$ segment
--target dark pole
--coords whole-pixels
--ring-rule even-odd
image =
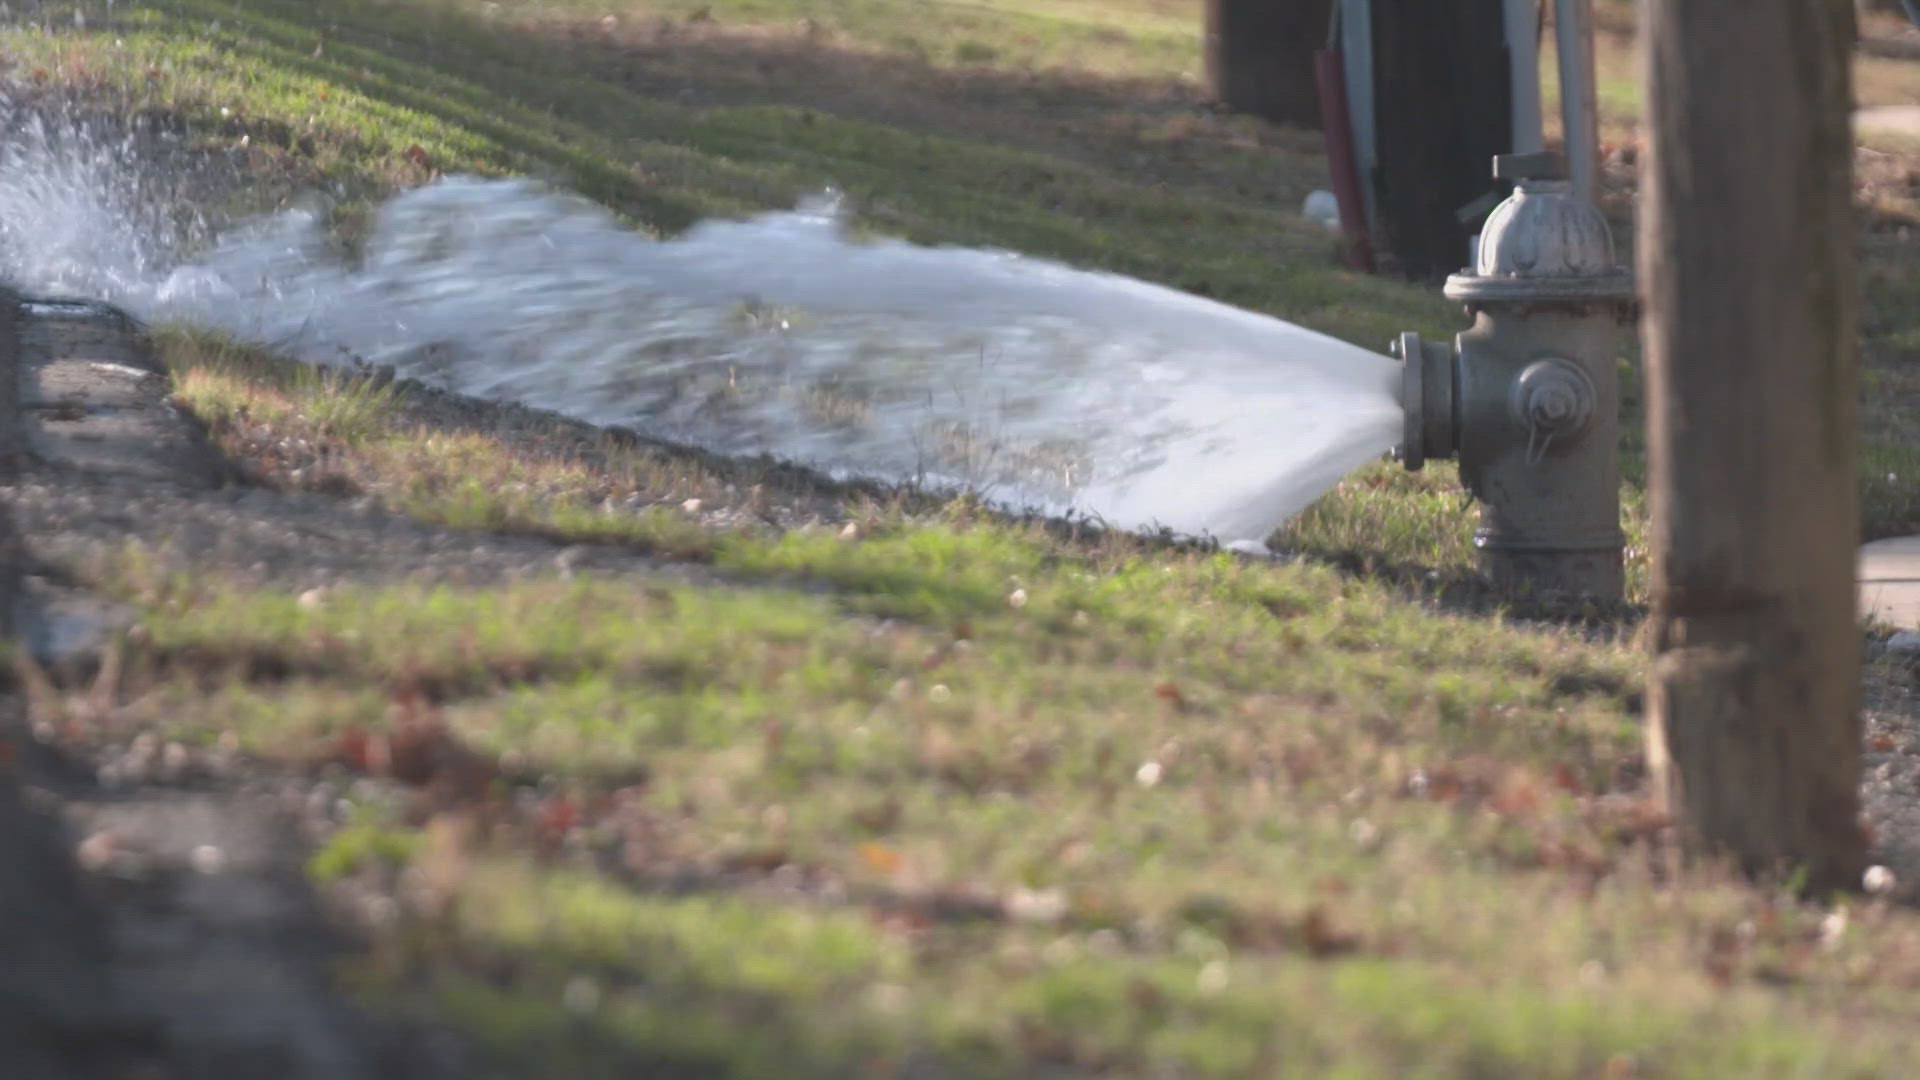
[[[1513,151],[1511,79],[1502,0],[1373,0],[1373,41],[1377,166],[1373,182],[1376,199],[1375,243],[1385,251],[1385,268],[1415,279],[1435,279],[1465,266],[1469,240],[1490,202],[1463,223],[1462,210],[1493,191],[1488,165],[1494,156]]]

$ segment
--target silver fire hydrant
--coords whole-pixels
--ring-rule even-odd
[[[1616,264],[1610,231],[1597,208],[1573,194],[1561,154],[1501,155],[1494,163],[1494,176],[1516,182],[1515,191],[1490,214],[1473,269],[1449,276],[1443,295],[1464,305],[1474,324],[1450,345],[1403,333],[1391,350],[1403,361],[1404,465],[1418,471],[1428,459],[1457,457],[1463,482],[1481,506],[1475,541],[1483,570],[1496,586],[1509,594],[1619,601],[1624,591],[1619,503],[1617,345],[1622,326],[1634,311],[1631,273]]]

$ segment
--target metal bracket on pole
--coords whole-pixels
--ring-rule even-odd
[[[1555,0],[1555,27],[1561,91],[1565,151],[1575,196],[1590,203],[1596,201],[1596,182],[1598,147],[1597,95],[1594,66],[1592,0]]]
[[[1374,84],[1372,1],[1368,0],[1338,0],[1342,49],[1351,132],[1367,223],[1370,229],[1377,221],[1375,175],[1378,162]]]
[[[1512,92],[1512,144],[1515,152],[1527,153],[1544,149],[1539,61],[1540,29],[1540,10],[1537,0],[1504,0],[1505,35],[1510,65]]]

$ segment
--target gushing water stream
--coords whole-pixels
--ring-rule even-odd
[[[349,263],[329,243],[320,209],[295,209],[235,230],[180,263],[181,220],[147,189],[129,148],[21,124],[0,148],[0,273],[30,291],[98,296],[147,320],[198,323],[317,362],[391,365],[399,374],[483,398],[512,400],[727,454],[771,454],[840,475],[970,489],[1007,506],[1092,515],[1112,525],[1257,542],[1349,471],[1391,448],[1400,426],[1395,362],[1292,324],[1124,277],[1091,273],[1010,253],[851,238],[831,197],[744,221],[709,221],[667,242],[638,236],[591,202],[526,181],[452,177],[396,197],[377,211],[359,258]]]

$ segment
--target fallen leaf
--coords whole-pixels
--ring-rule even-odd
[[[776,848],[761,848],[732,853],[725,856],[720,860],[722,869],[728,872],[745,872],[768,873],[787,865],[790,856],[785,850]]]
[[[563,836],[578,824],[580,817],[579,805],[570,795],[562,794],[546,800],[541,807],[538,820],[539,829],[549,837],[557,838]]]
[[[1553,783],[1559,790],[1576,796],[1585,794],[1585,788],[1574,769],[1569,765],[1563,762],[1556,764],[1553,774]]]
[[[1511,769],[1502,775],[1490,801],[1490,805],[1498,813],[1509,816],[1527,815],[1537,812],[1544,801],[1544,794],[1538,780],[1523,770]]]
[[[1170,681],[1164,681],[1154,686],[1154,695],[1176,709],[1184,709],[1187,703],[1177,685]]]
[[[1361,940],[1358,934],[1339,928],[1328,910],[1323,906],[1316,905],[1305,915],[1301,925],[1301,936],[1309,954],[1316,958],[1324,959],[1353,952],[1360,948]]]
[[[861,862],[873,871],[884,874],[892,874],[898,871],[903,863],[902,857],[895,849],[880,843],[869,842],[860,844],[857,850]]]

